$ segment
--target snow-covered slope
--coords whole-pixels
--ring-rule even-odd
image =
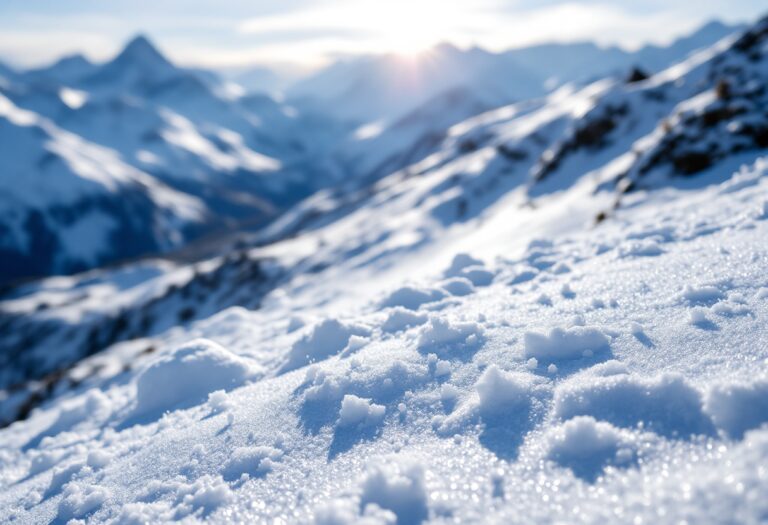
[[[0,522],[150,523],[170,521],[332,523],[762,523],[766,516],[768,437],[768,161],[765,142],[768,17],[753,27],[648,79],[628,83],[609,79],[487,112],[451,126],[427,157],[367,186],[320,193],[301,203],[265,231],[220,239],[215,245],[221,255],[192,263],[180,255],[8,288],[0,300],[0,417],[15,422],[0,431]],[[7,103],[12,119],[43,122]]]
[[[134,201],[136,220],[114,211],[107,212],[104,220],[88,219],[96,228],[88,254],[76,254],[64,240],[67,233],[58,229],[64,215],[68,224],[85,218],[83,203],[90,196],[77,194],[81,185],[67,186],[67,178],[58,176],[48,192],[30,193],[37,201],[18,199],[3,205],[1,212],[15,218],[3,224],[17,233],[3,237],[3,282],[20,277],[64,273],[173,246],[210,231],[245,223],[255,226],[265,223],[286,207],[334,180],[333,165],[316,160],[319,154],[341,129],[330,118],[300,114],[266,96],[232,97],[226,93],[226,86],[197,72],[175,67],[143,37],[136,37],[110,62],[94,65],[77,56],[64,59],[49,67],[19,74],[0,85],[4,104],[35,114],[35,120],[44,120],[72,139],[57,148],[62,155],[77,156],[77,151],[61,152],[79,142],[99,145],[99,151],[135,172],[141,172],[147,184],[171,188],[176,194],[198,203],[198,214],[175,223],[176,242],[156,242],[164,234],[151,232],[146,217],[155,213],[150,208]],[[15,140],[9,127],[0,163],[4,186],[16,185],[18,177],[41,183],[50,149],[47,134],[25,129],[27,138]],[[48,245],[30,249],[23,226],[32,215],[43,225],[37,240]],[[150,231],[132,236],[126,244],[107,242],[117,231]],[[109,162],[91,163],[90,170],[110,172]],[[53,187],[63,191],[67,198],[55,198]],[[123,186],[113,188],[117,201]],[[26,195],[26,186],[19,186],[17,193]],[[126,204],[136,198],[125,195]]]
[[[351,306],[339,302],[354,273],[332,279],[330,273],[268,296],[260,310],[228,309],[208,319],[148,340],[120,345],[80,363],[65,377],[72,385],[27,420],[1,431],[3,522],[84,519],[94,522],[162,522],[182,519],[243,522],[282,521],[326,523],[420,523],[424,520],[511,523],[554,522],[566,515],[581,522],[760,522],[766,510],[762,496],[768,488],[760,467],[767,453],[766,361],[768,298],[766,275],[766,160],[760,160],[723,184],[696,191],[670,190],[642,196],[599,229],[538,238],[520,250],[498,241],[494,261],[461,255],[449,265]],[[558,207],[557,219],[573,221],[573,210]],[[530,226],[516,229],[520,237],[542,232]]]
[[[54,269],[71,272],[94,266],[117,257],[134,257],[152,249],[159,250],[178,246],[188,232],[210,220],[208,208],[200,200],[174,190],[123,162],[115,153],[63,130],[40,115],[18,108],[0,93],[0,157],[3,161],[0,181],[0,271],[4,279],[14,276],[44,274]]]

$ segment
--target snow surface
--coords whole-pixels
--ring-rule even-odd
[[[271,300],[261,310],[225,315],[155,339],[158,354],[145,365],[110,378],[94,378],[1,432],[4,522],[82,519],[124,523],[186,519],[336,523],[419,523],[427,519],[496,522],[557,521],[565,512],[575,521],[758,522],[764,518],[768,473],[762,466],[768,450],[767,382],[756,370],[766,370],[766,278],[768,221],[749,213],[768,191],[768,178],[760,177],[755,183],[733,190],[733,180],[697,191],[671,190],[644,199],[598,230],[534,241],[517,256],[507,254],[483,265],[497,277],[466,295],[434,294],[443,278],[473,266],[458,264],[384,296],[430,298],[425,302],[371,300],[352,306],[341,297],[312,304],[318,290],[305,289],[291,301]],[[638,229],[668,227],[663,254],[615,258]],[[509,278],[535,253],[546,253],[553,263],[529,280],[513,284]],[[690,311],[703,310],[712,325],[689,324]],[[718,313],[718,303],[747,308],[745,315]],[[710,228],[691,237],[692,227],[705,221]],[[295,315],[319,321],[296,325]],[[559,262],[572,268],[567,274],[556,271]],[[566,284],[575,292],[572,298],[560,293]],[[183,342],[201,335],[211,340]],[[274,359],[255,359],[263,351]]]

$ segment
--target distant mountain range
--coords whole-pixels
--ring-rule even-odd
[[[625,75],[632,66],[651,72],[659,71],[741,28],[711,21],[689,36],[683,37],[664,47],[648,46],[632,52],[616,47],[601,47],[591,42],[539,45],[495,53],[476,47],[464,50],[449,44],[442,44],[425,53],[419,60],[405,61],[396,55],[366,56],[340,61],[287,89],[288,99],[301,106],[316,107],[336,107],[338,116],[363,123],[382,119],[391,122],[445,91],[463,88],[506,103],[541,96],[558,86],[570,82],[581,83],[610,75]]]

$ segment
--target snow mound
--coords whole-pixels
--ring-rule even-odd
[[[588,415],[621,427],[632,427],[641,426],[658,434],[670,437],[685,437],[696,434],[711,435],[714,430],[711,420],[704,411],[701,393],[682,377],[674,374],[664,374],[650,379],[628,374],[619,374],[606,377],[586,378],[576,378],[561,385],[555,390],[554,407],[555,416],[564,420],[581,415]]]
[[[253,366],[244,359],[214,342],[204,339],[197,339],[186,344],[151,364],[137,379],[137,394],[134,414],[144,416],[151,414],[160,415],[165,411],[182,405],[186,407],[196,405],[206,401],[210,393],[219,390],[230,390],[243,384],[255,375]]]
[[[389,510],[381,509],[378,505],[371,503],[365,506],[361,515],[358,511],[358,507],[355,502],[350,499],[345,499],[339,498],[326,503],[315,511],[314,522],[315,525],[395,525],[397,522],[397,516]]]
[[[532,374],[507,372],[502,370],[497,365],[491,365],[482,374],[475,385],[479,400],[480,412],[487,415],[510,413],[519,413],[525,411],[530,404],[535,391],[542,387],[543,380]]]
[[[444,277],[448,278],[457,277],[461,277],[465,269],[469,267],[481,267],[485,264],[481,260],[473,258],[473,257],[465,253],[460,253],[455,255],[449,267],[444,273]]]
[[[361,502],[362,507],[372,503],[391,511],[396,515],[398,525],[416,525],[428,518],[428,496],[426,488],[424,470],[418,463],[409,463],[405,461],[395,461],[370,468],[362,487]]]
[[[282,457],[283,452],[273,447],[265,446],[256,446],[254,447],[239,447],[234,450],[230,459],[226,465],[223,472],[223,476],[225,480],[236,480],[245,474],[252,476],[259,476],[264,475],[272,470],[276,461]]]
[[[339,353],[346,347],[352,335],[368,335],[370,331],[361,326],[344,324],[334,319],[327,319],[311,327],[310,331],[293,344],[289,352],[286,362],[281,369],[281,373],[297,369],[313,362],[322,360]]]
[[[403,307],[410,310],[417,310],[421,305],[438,301],[446,297],[446,292],[439,289],[423,288],[418,288],[411,286],[404,286],[392,292],[387,298],[382,301],[381,306],[386,307]]]
[[[578,416],[551,430],[546,439],[547,457],[561,466],[571,469],[577,476],[593,482],[607,465],[626,466],[634,461],[637,452],[635,442],[626,436],[618,429],[609,423],[598,421],[589,416]]]
[[[740,439],[749,430],[760,427],[768,421],[768,377],[762,377],[750,382],[744,382],[714,385],[707,393],[705,397],[705,410],[712,418],[717,427],[721,429],[730,437]]]
[[[651,257],[658,256],[664,253],[663,249],[656,240],[648,238],[650,239],[631,240],[623,244],[618,247],[618,258],[639,257]]]
[[[407,309],[400,307],[396,307],[390,311],[388,317],[382,325],[382,331],[389,333],[394,333],[399,332],[411,327],[423,324],[427,321],[428,318],[426,314],[419,314]]]
[[[71,520],[82,518],[95,511],[105,503],[110,495],[109,491],[105,488],[94,485],[73,482],[66,485],[64,491],[63,496],[58,507],[58,518],[65,523]]]
[[[383,420],[386,410],[385,406],[373,403],[368,399],[363,398],[350,394],[346,394],[342,400],[341,407],[339,413],[338,426],[345,427],[360,425],[368,426],[377,424]]]
[[[464,277],[454,277],[445,280],[440,283],[440,286],[451,295],[457,297],[463,297],[469,295],[475,291],[473,283],[468,279]]]
[[[717,288],[713,286],[699,286],[695,287],[688,284],[681,295],[682,299],[693,305],[710,305],[724,299],[723,293]]]
[[[593,327],[575,326],[567,329],[559,328],[553,328],[548,335],[535,332],[527,332],[524,337],[525,351],[525,357],[540,360],[546,360],[577,359],[596,352],[610,349],[610,340],[602,331]]]
[[[418,345],[421,350],[430,350],[440,352],[444,352],[458,346],[465,345],[472,346],[478,344],[483,333],[482,329],[478,324],[470,322],[451,322],[441,318],[433,317],[426,326],[419,337]]]

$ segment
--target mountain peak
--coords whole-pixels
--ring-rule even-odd
[[[127,61],[132,62],[151,63],[171,66],[170,62],[161,54],[149,39],[149,38],[142,34],[138,34],[133,39],[128,42],[120,54],[116,57],[115,62],[123,62]]]
[[[59,66],[80,67],[85,67],[93,65],[84,55],[79,53],[74,54],[65,56],[56,61],[52,66],[53,67]]]

